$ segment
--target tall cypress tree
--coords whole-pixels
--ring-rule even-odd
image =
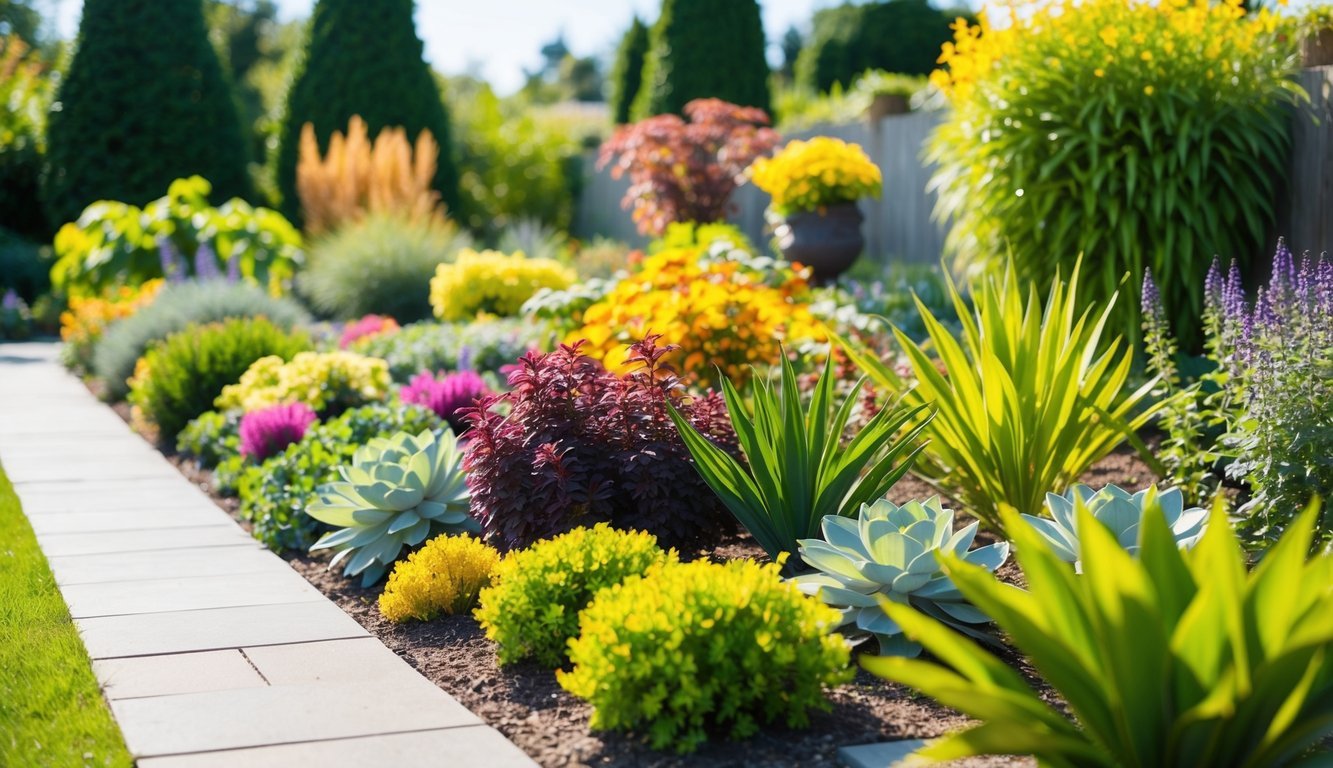
[[[173,179],[198,174],[212,182],[216,199],[249,195],[245,146],[240,122],[214,49],[209,43],[200,0],[84,0],[75,57],[60,87],[48,124],[48,148],[42,195],[53,225],[76,219],[86,205],[102,198],[140,205],[164,195]]]
[[[611,110],[616,124],[624,124],[630,122],[632,106],[641,86],[644,62],[649,48],[649,28],[635,15],[630,27],[624,35],[618,48],[611,75],[611,93],[610,98]]]
[[[300,212],[295,179],[302,125],[312,123],[322,151],[335,130],[345,132],[351,116],[358,115],[367,123],[372,138],[384,127],[402,126],[413,141],[421,130],[428,130],[442,148],[434,184],[450,211],[458,208],[457,172],[453,160],[451,134],[445,106],[431,70],[423,60],[423,45],[414,28],[414,0],[317,0],[310,23],[309,42],[288,97],[288,106],[280,136],[277,178],[284,213],[298,219]]]
[[[663,0],[661,14],[650,35],[650,49],[645,62],[642,84],[634,106],[635,116],[639,118],[657,114],[682,112],[684,105],[695,98],[714,97],[738,104],[770,110],[769,70],[765,54],[765,39],[759,5],[755,0]]]

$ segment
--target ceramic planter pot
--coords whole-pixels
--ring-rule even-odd
[[[865,241],[861,231],[863,216],[853,201],[825,207],[821,210],[796,212],[785,217],[774,228],[778,246],[786,260],[810,267],[817,282],[824,283],[830,282],[849,268],[864,249]]]

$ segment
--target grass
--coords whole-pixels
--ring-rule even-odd
[[[89,658],[9,480],[0,466],[0,671],[0,765],[63,768],[67,766],[133,766],[132,760],[93,675]]]

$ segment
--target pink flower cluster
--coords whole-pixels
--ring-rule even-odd
[[[471,407],[477,398],[490,394],[490,390],[480,375],[472,371],[463,371],[446,375],[442,371],[438,379],[429,371],[423,371],[415,376],[401,391],[400,396],[404,403],[423,405],[433,411],[441,418],[445,419],[456,434],[461,434],[465,423],[458,413],[461,409]]]
[[[303,403],[292,403],[273,406],[246,413],[241,419],[239,427],[240,453],[256,462],[262,461],[285,449],[289,445],[302,439],[308,429],[316,420],[316,414],[310,406]]]
[[[339,349],[346,349],[354,342],[359,339],[399,330],[400,326],[394,318],[375,314],[368,314],[357,320],[346,324],[339,339]]]

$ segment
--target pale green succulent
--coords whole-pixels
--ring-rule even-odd
[[[1198,542],[1205,530],[1208,514],[1205,509],[1197,507],[1185,509],[1183,495],[1179,489],[1158,490],[1155,485],[1133,494],[1113,485],[1109,485],[1096,492],[1086,485],[1076,484],[1061,495],[1047,493],[1045,505],[1051,517],[1045,518],[1024,514],[1021,518],[1036,530],[1060,559],[1074,563],[1077,571],[1082,570],[1078,555],[1080,547],[1076,508],[1080,503],[1100,522],[1108,528],[1121,546],[1131,554],[1137,554],[1141,524],[1145,507],[1150,505],[1153,497],[1160,506],[1170,530],[1179,548],[1190,549]]]
[[[880,608],[879,597],[913,607],[974,638],[990,642],[994,640],[983,628],[990,618],[964,600],[937,560],[936,552],[950,553],[993,572],[1009,557],[1009,543],[1000,542],[969,551],[979,525],[975,522],[954,533],[952,511],[942,507],[937,496],[924,502],[912,501],[900,507],[885,499],[861,506],[856,519],[826,515],[821,522],[824,539],[800,540],[800,558],[820,572],[794,577],[801,591],[843,611],[843,626],[852,625],[852,631],[876,636],[882,655],[917,656],[922,647],[906,638],[898,625]]]
[[[342,529],[325,535],[311,549],[338,549],[329,567],[347,559],[344,576],[361,575],[363,587],[377,582],[404,550],[440,533],[479,532],[480,528],[468,513],[470,496],[462,467],[462,457],[453,434],[447,429],[437,433],[427,430],[415,436],[403,431],[391,437],[374,439],[356,450],[351,464],[338,468],[343,480],[320,486],[316,492],[318,499],[305,510],[311,517]]]

